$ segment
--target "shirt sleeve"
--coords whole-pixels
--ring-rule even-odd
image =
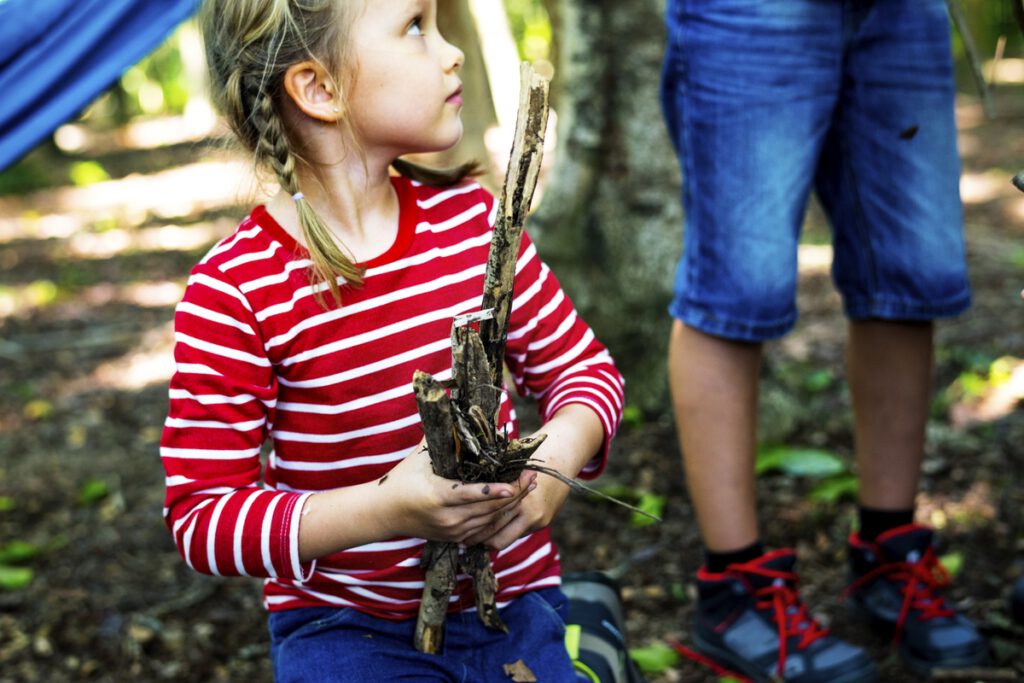
[[[273,422],[277,385],[251,306],[235,284],[214,266],[200,263],[191,274],[183,300],[175,310],[175,371],[170,384],[169,411],[162,435],[160,453],[166,476],[165,518],[176,545],[188,565],[199,572],[216,575],[241,575],[302,580],[312,573],[312,564],[301,565],[298,554],[298,523],[307,494],[267,489],[261,486],[260,448]]]
[[[597,414],[603,427],[605,437],[602,449],[581,471],[580,476],[586,479],[597,477],[605,467],[609,444],[621,420],[624,395],[624,381],[606,347],[597,340],[592,330],[579,316],[552,272],[540,259],[529,236],[524,231],[516,268],[514,295],[505,358],[518,393],[537,398],[542,419],[547,420],[562,407],[571,404],[585,405]]]

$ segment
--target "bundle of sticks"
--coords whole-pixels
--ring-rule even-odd
[[[524,440],[510,439],[497,427],[502,385],[503,360],[512,301],[514,273],[523,227],[540,171],[548,112],[548,81],[535,73],[528,63],[521,64],[521,90],[515,137],[500,200],[487,263],[481,311],[455,318],[452,329],[452,380],[444,383],[421,371],[414,373],[413,386],[434,474],[463,482],[511,482],[517,479],[544,438],[543,434]],[[477,609],[482,622],[490,628],[508,631],[499,615],[495,600],[497,584],[486,549],[481,544],[460,551],[456,544],[430,541],[424,547],[421,563],[425,570],[425,582],[415,635],[415,647],[422,652],[437,653],[442,645],[445,616],[458,574],[464,573],[472,577]]]

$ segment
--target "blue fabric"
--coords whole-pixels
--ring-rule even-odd
[[[64,122],[73,117],[108,87],[128,68],[158,46],[174,28],[198,9],[199,0],[0,0],[0,170],[10,165]]]
[[[809,193],[815,188],[832,224],[835,253],[832,274],[851,319],[927,320],[964,311],[970,300],[964,257],[949,24],[944,0],[669,0],[666,13],[669,37],[662,82],[662,105],[683,168],[685,217],[684,250],[676,277],[672,316],[714,336],[756,342],[785,334],[796,321],[797,247]]]
[[[379,683],[383,681],[432,681],[438,683],[507,683],[510,679],[502,667],[522,659],[539,681],[566,683],[581,680],[575,672],[565,645],[565,622],[568,606],[566,597],[557,587],[525,593],[499,612],[509,629],[509,634],[485,628],[475,612],[449,613],[446,618],[444,644],[441,652],[435,655],[422,654],[412,647],[416,619],[393,621],[375,618],[350,608],[304,608],[270,613],[271,651],[276,683]]]

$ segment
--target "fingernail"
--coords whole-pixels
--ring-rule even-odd
[[[534,490],[539,486],[536,482],[532,482],[528,488],[528,492],[530,492]]]

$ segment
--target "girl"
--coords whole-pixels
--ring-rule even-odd
[[[503,666],[521,660],[543,681],[575,680],[564,646],[558,557],[546,528],[567,498],[564,484],[526,471],[514,484],[461,484],[432,475],[410,382],[417,368],[444,380],[452,375],[449,334],[453,316],[478,310],[496,202],[477,184],[403,163],[400,155],[447,149],[461,138],[461,53],[439,35],[434,0],[208,0],[202,24],[216,99],[240,139],[275,176],[283,189],[251,214],[194,268],[176,316],[176,366],[161,451],[167,477],[166,520],[185,562],[201,573],[263,577],[272,638],[271,652],[278,681],[380,681],[395,678],[453,681],[508,681]],[[536,457],[570,477],[598,475],[622,408],[622,380],[603,346],[596,341],[524,235],[505,359],[518,390],[538,397],[547,439]],[[424,539],[489,546],[499,586],[498,603],[511,635],[486,630],[473,612],[472,586],[462,576],[452,600],[443,654],[422,655],[411,644],[423,582],[420,560]],[[502,393],[501,422],[515,436],[515,420],[507,393]],[[265,439],[273,445],[261,480],[260,449]]]

